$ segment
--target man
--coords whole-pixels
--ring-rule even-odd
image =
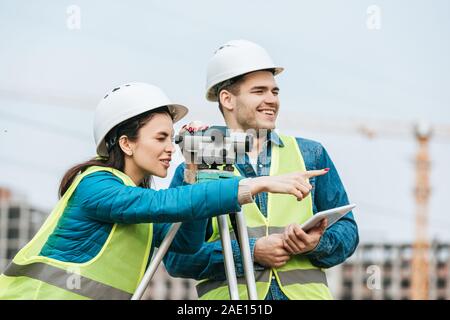
[[[358,228],[351,212],[325,231],[326,222],[306,233],[298,226],[316,212],[348,204],[348,199],[336,169],[323,146],[315,141],[281,135],[274,131],[279,108],[279,90],[274,77],[284,70],[275,65],[266,51],[257,44],[243,40],[235,40],[225,44],[216,51],[208,66],[206,98],[210,101],[216,101],[229,129],[243,131],[256,130],[256,139],[252,150],[245,155],[245,162],[236,165],[240,175],[247,177],[279,174],[285,172],[325,169],[326,174],[311,178],[298,188],[308,188],[309,194],[300,201],[293,197],[262,193],[257,196],[254,203],[243,206],[249,232],[249,238],[259,299],[277,300],[298,299],[332,299],[323,270],[341,263],[351,256],[358,244]],[[207,240],[199,252],[191,255],[169,253],[165,259],[166,268],[172,276],[201,280],[197,286],[199,299],[229,299],[221,245],[216,221],[211,220],[208,227]],[[240,251],[237,243],[234,239],[232,243],[241,299],[247,299]],[[177,168],[171,187],[182,186],[184,163]]]

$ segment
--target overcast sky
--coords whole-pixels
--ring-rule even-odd
[[[198,119],[213,125],[223,123],[217,107],[203,99],[207,61],[220,45],[231,39],[246,39],[259,43],[269,51],[275,61],[287,69],[276,79],[280,87],[281,111],[278,123],[279,131],[320,141],[326,148],[337,166],[350,198],[359,207],[354,211],[363,241],[412,241],[414,234],[415,199],[413,195],[415,180],[414,158],[417,147],[411,127],[418,119],[434,125],[437,131],[430,147],[432,161],[431,174],[432,191],[429,208],[429,237],[450,241],[450,220],[448,207],[450,171],[450,1],[372,1],[358,0],[336,1],[161,1],[0,1],[0,185],[10,188],[38,207],[48,210],[56,203],[59,180],[69,167],[94,155],[92,128],[93,110],[106,92],[117,85],[133,81],[149,82],[160,86],[174,101],[185,104],[192,109],[185,122]],[[354,128],[362,124],[375,129],[377,134],[370,140]],[[171,179],[157,179],[157,188],[166,187]],[[181,158],[177,157],[171,168],[171,173]]]

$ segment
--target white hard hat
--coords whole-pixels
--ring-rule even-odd
[[[117,125],[126,120],[143,113],[161,107],[166,106],[171,114],[174,123],[178,121],[188,113],[188,108],[178,104],[173,104],[161,89],[153,85],[142,83],[131,83],[119,86],[107,93],[97,106],[94,117],[94,138],[97,149],[97,154],[101,156],[108,156],[105,140],[105,138],[109,131]]]
[[[269,55],[266,50],[257,44],[246,40],[232,40],[221,46],[218,49],[208,63],[207,71],[206,98],[210,101],[218,101],[217,92],[214,91],[216,85],[226,80],[228,80],[240,75],[255,71],[267,69],[274,69],[274,76],[282,72],[284,68],[276,66]]]

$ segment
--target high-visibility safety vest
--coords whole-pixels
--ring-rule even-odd
[[[274,276],[283,293],[291,300],[320,299],[333,299],[328,287],[325,272],[311,264],[307,257],[300,255],[295,255],[283,266],[279,268],[266,269],[262,271],[255,271],[255,276],[258,299],[264,300],[269,290],[271,280]],[[287,225],[294,223],[302,223],[313,215],[311,194],[299,202],[291,195],[268,193],[268,205],[267,218],[263,215],[255,203],[243,205],[243,212],[245,216],[249,238],[258,238],[277,233],[282,233]],[[295,137],[279,135],[285,147],[272,144],[270,175],[276,175],[299,171],[306,171],[305,164],[297,143]],[[216,281],[205,279],[196,284],[199,298],[203,300],[223,300],[230,299],[227,281]],[[248,299],[245,278],[238,278],[238,287],[240,299]],[[219,241],[220,237],[217,219],[213,218],[213,233],[208,242]],[[236,239],[230,223],[228,218],[231,239]],[[235,174],[240,175],[236,169]]]
[[[71,299],[130,299],[143,276],[150,254],[152,235],[152,223],[147,223],[124,225],[126,224],[114,224],[106,241],[99,253],[92,259],[83,263],[77,263],[63,262],[49,257],[39,256],[40,251],[55,228],[67,205],[68,201],[79,183],[88,174],[99,171],[106,171],[110,172],[122,180],[126,186],[135,186],[131,178],[118,170],[104,167],[92,166],[77,177],[63,196],[36,235],[24,248],[20,250],[11,263],[0,277],[0,299]]]

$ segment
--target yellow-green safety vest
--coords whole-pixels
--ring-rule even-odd
[[[279,268],[266,269],[262,271],[255,271],[255,276],[258,299],[264,300],[269,290],[271,280],[274,276],[283,293],[291,300],[311,300],[333,299],[327,284],[326,274],[323,269],[313,266],[307,257],[300,255],[295,255],[283,266]],[[258,238],[275,233],[282,233],[287,225],[294,223],[302,223],[313,215],[311,194],[301,201],[290,195],[268,193],[268,202],[267,219],[261,212],[255,203],[245,204],[242,209],[245,216],[249,238]],[[272,144],[270,175],[278,175],[298,171],[306,171],[305,164],[295,137],[280,135],[284,147]],[[227,281],[215,281],[203,278],[197,285],[197,292],[200,299],[205,300],[221,300],[230,299]],[[245,278],[241,276],[238,280],[238,287],[240,299],[248,299]],[[220,241],[217,219],[213,217],[213,233],[208,242]],[[231,240],[236,238],[228,218]],[[235,174],[239,175],[239,171],[235,169]]]
[[[72,300],[85,299],[130,299],[142,279],[150,254],[152,235],[152,223],[146,223],[125,225],[115,223],[106,241],[99,253],[92,259],[83,263],[64,262],[51,258],[38,255],[55,228],[67,205],[68,201],[80,182],[85,176],[98,171],[106,171],[110,172],[122,180],[126,186],[135,186],[131,178],[120,171],[108,167],[91,166],[77,177],[60,200],[43,225],[30,242],[22,249],[18,253],[0,277],[0,299],[68,299]]]

